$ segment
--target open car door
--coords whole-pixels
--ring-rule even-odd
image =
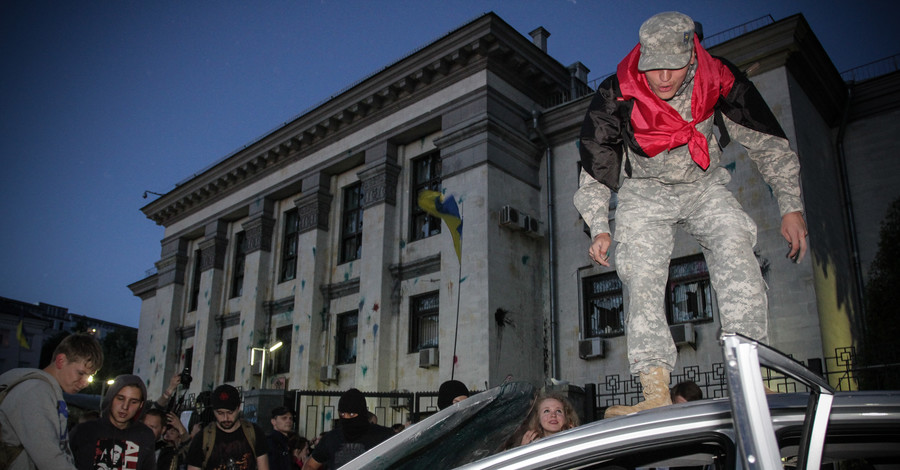
[[[777,443],[759,366],[771,368],[807,386],[810,391],[809,403],[805,417],[798,455],[797,469],[816,470],[820,468],[826,431],[835,391],[825,380],[794,360],[774,349],[743,336],[735,334],[723,334],[722,338],[729,388],[729,395],[737,439],[744,468],[752,470],[783,470],[779,448]]]

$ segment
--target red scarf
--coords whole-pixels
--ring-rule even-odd
[[[713,58],[702,47],[695,36],[694,43],[697,59],[691,103],[692,122],[685,121],[675,109],[653,93],[648,84],[644,73],[638,71],[638,63],[640,56],[640,43],[618,65],[617,72],[624,101],[633,98],[634,104],[631,114],[631,122],[636,140],[643,150],[652,158],[664,150],[668,150],[687,144],[692,159],[705,171],[710,163],[707,137],[696,129],[695,124],[707,119],[714,113],[714,106],[720,97],[728,94],[734,82],[734,77],[730,70],[720,61]]]

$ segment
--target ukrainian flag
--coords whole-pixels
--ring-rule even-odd
[[[450,231],[457,256],[461,262],[461,241],[463,224],[455,198],[452,195],[445,199],[443,195],[438,191],[424,190],[419,193],[418,203],[419,207],[429,214],[443,220]]]
[[[17,329],[17,339],[21,347],[26,349],[30,349],[30,346],[27,341],[26,337],[24,333],[24,320],[20,320]]]

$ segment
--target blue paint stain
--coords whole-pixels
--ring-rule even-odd
[[[399,246],[401,249],[405,248],[406,244],[405,240],[400,239]]]
[[[347,281],[349,280],[350,273],[349,272],[345,272],[344,275],[344,280]]]
[[[325,420],[328,421],[332,420],[333,416],[332,413],[333,412],[329,410],[325,412]]]
[[[736,162],[731,162],[727,164],[726,163],[725,167],[730,173],[734,173],[734,172],[736,168]]]
[[[159,324],[164,325],[165,323],[165,318],[162,318],[161,321],[161,323]]]
[[[522,257],[522,263],[523,265],[527,265],[528,261],[529,261],[530,257],[529,255],[525,255],[523,256]]]
[[[305,279],[302,279],[300,285],[301,285],[301,289],[302,291],[305,287],[306,282]]]
[[[298,357],[302,357],[302,355],[304,351],[305,348],[304,345],[300,344],[298,348]]]
[[[461,283],[463,282],[467,279],[467,275],[466,277],[462,277],[459,282]]]
[[[377,337],[379,326],[377,323],[373,325],[373,336]]]
[[[363,297],[362,297],[359,302],[358,307],[359,310],[362,310],[365,302],[365,298]]]
[[[316,255],[316,248],[314,245],[312,248],[312,254],[314,258]]]
[[[162,352],[165,353],[166,349],[166,345],[163,345]]]
[[[368,368],[366,365],[362,365],[361,367],[361,371],[364,378],[365,377],[367,373]]]

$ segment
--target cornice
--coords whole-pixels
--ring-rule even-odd
[[[824,119],[831,125],[836,125],[846,100],[846,87],[839,73],[802,14],[797,14],[710,48],[710,53],[728,59],[751,76],[760,74],[784,66],[797,81]]]
[[[140,209],[144,214],[159,225],[169,225],[215,201],[224,198],[238,189],[284,167],[406,105],[445,88],[449,84],[488,67],[538,102],[550,102],[553,95],[565,92],[569,80],[566,68],[542,51],[493,13],[487,13],[354,85],[314,108],[177,185],[175,189]]]

